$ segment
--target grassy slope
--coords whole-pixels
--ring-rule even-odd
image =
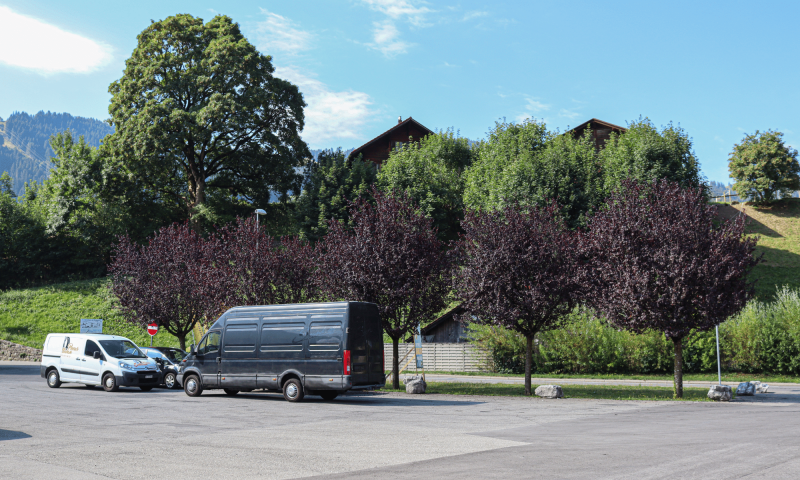
[[[31,347],[41,348],[48,333],[63,332],[78,332],[81,318],[102,318],[104,322],[104,333],[123,335],[141,346],[149,346],[150,339],[143,328],[130,325],[124,321],[115,307],[116,300],[107,289],[107,279],[97,279],[52,285],[44,287],[0,292],[0,338]],[[154,337],[154,346],[179,346],[176,338],[163,331]]]
[[[757,208],[749,204],[720,205],[720,216],[728,217],[743,210],[749,218],[748,233],[759,237],[757,252],[764,254],[764,262],[755,267],[751,275],[756,281],[756,295],[761,300],[772,300],[777,286],[787,285],[794,289],[800,289],[800,198],[782,199],[771,206]]]

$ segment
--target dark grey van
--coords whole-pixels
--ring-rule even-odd
[[[320,395],[323,399],[332,400],[340,393],[350,390],[379,388],[385,386],[383,338],[378,309],[375,304],[355,302],[280,305],[235,307],[224,313],[212,326],[197,346],[192,346],[192,353],[183,361],[177,379],[189,396],[199,396],[204,389],[222,389],[229,395],[256,390],[281,391],[287,401],[298,402],[306,395]]]

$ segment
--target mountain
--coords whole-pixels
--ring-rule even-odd
[[[76,117],[66,113],[56,113],[39,111],[35,116],[22,112],[15,112],[4,122],[0,117],[0,173],[7,171],[13,179],[13,189],[18,195],[23,193],[25,181],[35,180],[41,182],[48,177],[52,165],[50,160],[54,153],[49,143],[51,135],[70,129],[76,138],[83,135],[88,144],[97,147],[105,136],[113,132],[113,128],[101,121],[92,118]]]

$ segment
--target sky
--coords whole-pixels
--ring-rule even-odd
[[[150,22],[184,12],[208,20],[219,14],[230,16],[259,51],[272,56],[277,75],[298,85],[306,100],[306,127],[302,135],[311,148],[357,147],[409,116],[433,130],[452,128],[471,140],[484,139],[497,120],[520,121],[532,117],[561,132],[594,117],[620,126],[644,116],[658,126],[680,125],[692,139],[703,173],[710,180],[728,182],[727,160],[732,147],[750,133],[771,129],[783,132],[786,143],[800,148],[800,47],[796,32],[800,2],[740,1],[605,2],[469,1],[370,0],[156,1],[118,2],[96,1],[0,0],[0,117],[6,118],[13,112],[51,111],[101,119],[108,119],[109,83],[120,78],[139,34]]]

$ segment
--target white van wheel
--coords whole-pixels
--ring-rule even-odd
[[[117,384],[116,379],[114,375],[108,372],[103,378],[103,387],[105,391],[110,392],[114,392],[118,391],[119,387]]]
[[[61,386],[62,382],[60,381],[60,377],[58,371],[54,367],[47,375],[47,383],[50,388],[57,388]]]

